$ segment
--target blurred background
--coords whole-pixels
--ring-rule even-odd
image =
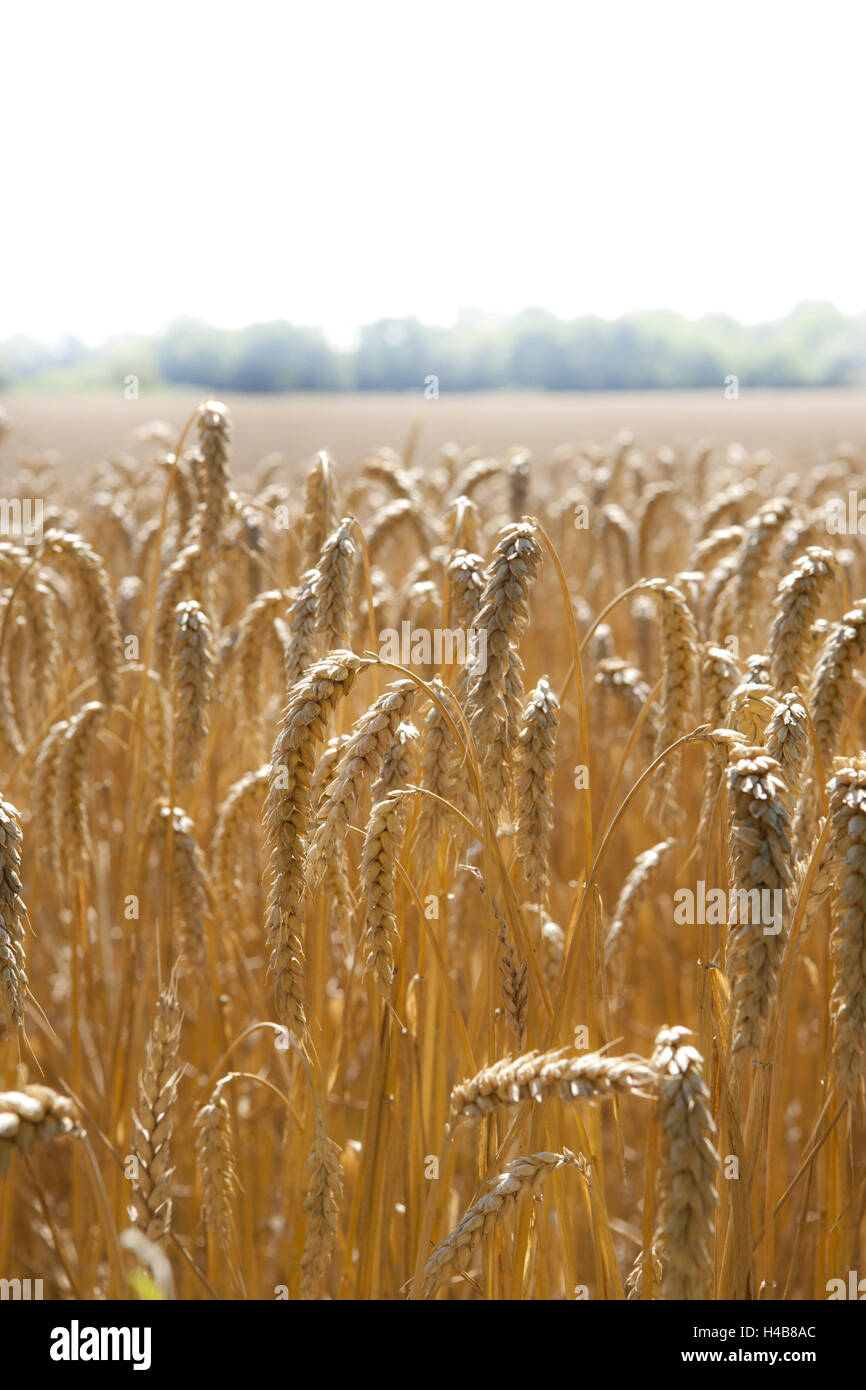
[[[747,4],[536,3],[529,18],[517,4],[290,4],[152,3],[144,10],[88,0],[76,9],[37,1],[6,17],[4,216],[0,225],[0,395],[31,441],[58,445],[79,399],[91,422],[115,403],[173,419],[202,394],[292,396],[280,419],[297,449],[339,442],[331,395],[353,396],[371,430],[409,428],[416,412],[447,401],[486,448],[499,445],[495,416],[472,411],[475,393],[533,393],[528,430],[541,415],[535,392],[573,412],[575,426],[653,410],[646,403],[606,402],[608,393],[666,392],[668,417],[688,428],[701,397],[710,413],[737,400],[747,436],[759,392],[811,392],[811,423],[837,402],[843,417],[866,383],[866,284],[862,247],[861,71],[866,22],[857,4]],[[370,416],[374,393],[402,393],[402,402]]]

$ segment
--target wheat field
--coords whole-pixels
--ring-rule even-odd
[[[49,1299],[826,1299],[862,1258],[866,1220],[863,1083],[866,1066],[866,597],[866,554],[857,524],[866,458],[852,443],[813,451],[808,462],[729,440],[656,446],[628,433],[534,452],[516,445],[494,456],[444,441],[433,462],[419,460],[414,435],[346,467],[321,451],[289,480],[277,454],[236,473],[229,410],[206,400],[178,435],[159,422],[104,445],[101,463],[67,474],[58,459],[6,439],[0,570],[0,1277],[43,1280]]]

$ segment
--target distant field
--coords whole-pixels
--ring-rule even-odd
[[[321,448],[328,448],[340,462],[349,463],[371,446],[385,444],[400,448],[413,426],[419,427],[418,457],[430,456],[448,439],[494,453],[515,442],[529,447],[540,456],[563,442],[592,438],[602,442],[625,425],[646,445],[707,438],[737,440],[749,447],[767,447],[805,459],[843,439],[866,443],[866,393],[851,391],[743,391],[738,400],[726,400],[722,390],[711,392],[568,394],[516,393],[442,396],[432,401],[419,394],[367,395],[227,396],[233,422],[235,470],[242,472],[265,454],[279,450],[297,463]],[[1,399],[16,425],[16,441],[37,448],[58,450],[69,465],[76,468],[96,461],[105,450],[120,447],[137,424],[160,418],[180,428],[201,396],[191,392],[147,394],[135,402],[112,396],[37,396],[9,393]]]

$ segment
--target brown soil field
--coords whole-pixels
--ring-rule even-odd
[[[417,459],[432,459],[444,441],[477,446],[485,453],[496,453],[517,442],[541,457],[563,443],[593,439],[603,443],[626,426],[645,447],[707,438],[719,441],[737,440],[749,449],[768,448],[800,461],[824,452],[843,439],[860,445],[866,438],[866,393],[858,391],[750,391],[744,388],[737,400],[727,400],[723,391],[663,392],[450,394],[428,401],[422,393],[270,396],[227,395],[233,424],[234,470],[241,475],[268,453],[279,451],[298,464],[323,447],[348,466],[372,447],[385,444],[398,448],[417,429]],[[8,393],[0,400],[13,420],[16,442],[31,448],[56,450],[73,469],[92,464],[123,442],[138,425],[160,418],[180,429],[207,391],[144,394],[137,400],[125,400],[122,395],[43,395]]]

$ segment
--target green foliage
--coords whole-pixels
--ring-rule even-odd
[[[165,1301],[165,1295],[159,1288],[151,1276],[143,1268],[137,1268],[128,1275],[129,1283],[135,1297],[143,1301]]]
[[[384,319],[363,328],[354,351],[337,352],[319,330],[277,321],[221,331],[200,319],[178,319],[154,339],[132,336],[112,339],[94,350],[69,337],[51,348],[19,336],[0,344],[0,388],[30,384],[39,388],[77,390],[113,386],[133,373],[143,385],[198,386],[211,391],[279,392],[353,390],[422,390],[427,376],[436,376],[443,392],[502,389],[581,390],[721,388],[729,375],[737,376],[742,388],[866,385],[866,315],[847,317],[829,303],[807,301],[779,321],[748,326],[720,313],[692,321],[672,311],[640,311],[610,322],[590,315],[566,322],[541,309],[528,309],[510,318],[465,309],[450,328],[426,326],[414,318]]]

